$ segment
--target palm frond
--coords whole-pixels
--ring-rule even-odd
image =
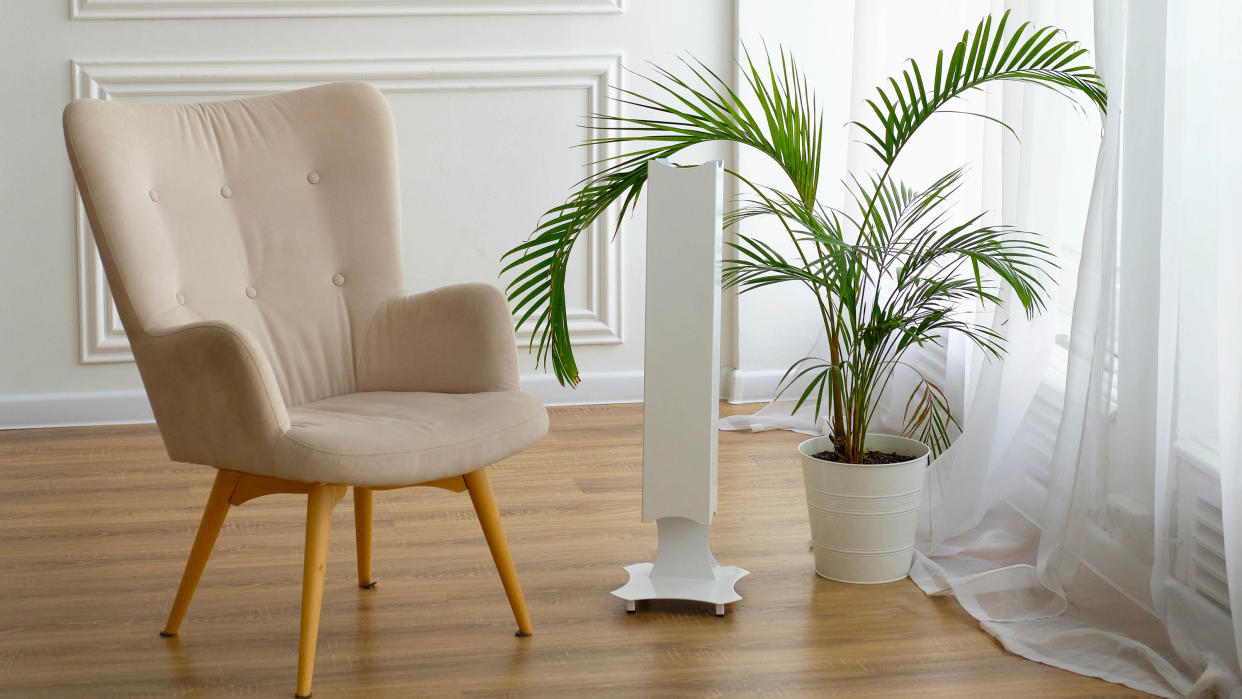
[[[990,82],[1004,80],[1024,82],[1057,91],[1066,96],[1081,95],[1104,112],[1107,107],[1107,94],[1103,81],[1093,68],[1080,60],[1087,52],[1077,41],[1056,39],[1062,33],[1054,27],[1033,28],[1028,21],[1013,29],[1009,25],[1010,12],[1006,11],[994,29],[991,16],[980,21],[974,32],[965,31],[946,61],[944,51],[939,52],[929,78],[931,89],[927,88],[920,65],[913,58],[899,78],[890,78],[887,86],[877,87],[875,98],[865,100],[878,123],[852,122],[866,134],[865,143],[886,166],[891,166],[903,148],[927,119],[955,99]]]
[[[917,381],[905,405],[903,419],[906,425],[905,436],[922,442],[928,446],[934,454],[938,454],[949,448],[952,437],[950,427],[960,431],[960,426],[954,416],[945,392],[937,385],[920,372]]]
[[[569,259],[579,236],[612,208],[634,207],[647,181],[647,164],[700,144],[723,141],[754,149],[774,162],[787,179],[788,188],[763,186],[726,167],[743,191],[723,220],[726,227],[757,219],[775,221],[793,246],[777,246],[763,236],[741,231],[727,244],[734,255],[723,264],[723,284],[744,293],[782,283],[802,283],[815,298],[828,339],[828,358],[799,359],[780,380],[780,392],[797,391],[796,409],[813,402],[817,421],[823,409],[831,410],[834,442],[845,461],[859,461],[870,420],[904,353],[958,332],[988,356],[1001,357],[1005,339],[996,329],[973,321],[961,308],[1017,302],[1029,317],[1045,309],[1054,266],[1051,250],[1032,234],[1008,226],[983,224],[983,213],[961,220],[953,216],[953,200],[965,173],[957,167],[921,189],[891,178],[894,162],[923,124],[936,114],[967,114],[1007,125],[990,115],[956,109],[953,101],[996,80],[1032,84],[1105,111],[1108,97],[1102,80],[1084,58],[1085,50],[1053,27],[1011,26],[1008,11],[994,24],[990,15],[962,35],[948,54],[940,51],[929,71],[913,60],[865,101],[872,118],[852,122],[880,163],[874,173],[847,176],[843,184],[853,205],[849,211],[824,206],[817,198],[822,164],[822,116],[806,76],[787,52],[765,53],[762,62],[743,50],[737,88],[695,58],[683,60],[677,73],[654,65],[641,90],[616,90],[614,114],[594,114],[583,146],[617,151],[598,160],[567,200],[544,213],[530,237],[504,254],[504,274],[517,323],[532,330],[531,348],[540,366],[551,366],[561,384],[577,385],[579,373],[569,336],[565,288]],[[940,452],[958,429],[943,390],[922,374],[906,404],[906,431]]]
[[[730,141],[749,146],[771,157],[793,181],[800,201],[813,203],[818,184],[823,122],[805,76],[800,73],[792,57],[781,51],[777,62],[769,54],[766,70],[760,68],[747,52],[743,66],[747,97],[759,106],[758,117],[726,81],[701,62],[682,60],[690,79],[686,79],[655,65],[654,76],[645,79],[653,91],[649,94],[619,89],[617,103],[642,110],[639,116],[596,114],[593,134],[582,143],[586,146],[643,144],[592,164],[601,170],[580,182],[578,191],[564,203],[547,210],[530,238],[505,253],[502,274],[518,270],[507,286],[519,325],[534,319],[531,347],[540,366],[551,365],[560,384],[577,385],[579,374],[569,336],[564,281],[570,255],[581,233],[619,200],[623,210],[636,202],[646,182],[647,162],[670,157],[693,145],[714,141]]]

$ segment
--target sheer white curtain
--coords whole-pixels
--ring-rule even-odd
[[[1235,125],[1242,101],[1242,59],[1234,42],[1242,35],[1242,6],[1229,0],[1098,2],[1034,0],[1004,3],[1021,18],[1062,27],[1076,40],[1094,39],[1094,59],[1110,89],[1110,111],[1103,123],[1071,112],[1056,98],[1008,86],[985,105],[1019,129],[1021,145],[985,132],[973,148],[955,144],[959,159],[981,162],[977,204],[999,210],[1001,220],[1048,235],[1062,255],[1061,310],[1027,324],[1020,318],[993,318],[1009,339],[1010,355],[1004,363],[985,363],[953,345],[920,360],[937,365],[964,409],[963,433],[929,470],[918,556],[910,576],[929,594],[953,594],[1007,649],[1025,657],[1166,696],[1239,695],[1238,631],[1228,610],[1242,604],[1242,234],[1229,203],[1242,193],[1242,140]],[[941,28],[930,7],[869,2],[870,10],[855,13],[855,57],[876,48],[856,39],[868,20],[922,34]],[[789,405],[773,404],[753,418],[740,417],[721,427],[815,429],[806,416],[788,417]],[[897,429],[892,413],[881,419],[882,429]],[[877,82],[856,68],[853,79]]]

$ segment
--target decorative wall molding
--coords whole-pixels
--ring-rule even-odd
[[[0,430],[99,425],[141,424],[155,422],[145,390],[92,392],[0,396]],[[529,374],[521,376],[521,389],[549,406],[631,403],[641,402],[643,398],[643,371],[618,371],[614,372],[587,372],[582,374],[582,381],[577,389],[560,386],[551,374]]]
[[[620,52],[595,54],[515,55],[477,57],[355,58],[323,59],[95,62],[72,62],[72,98],[105,99],[173,97],[187,101],[245,96],[300,88],[325,82],[356,80],[369,82],[387,94],[404,93],[502,90],[581,89],[584,94],[583,115],[606,112],[609,86],[621,85]],[[612,241],[618,214],[614,209],[599,219],[584,238],[577,254],[586,255],[588,272],[586,305],[568,310],[570,336],[576,345],[621,343],[622,276],[620,246]],[[85,363],[125,362],[134,359],[116,313],[80,197],[75,197],[78,250],[80,362]],[[588,162],[595,163],[615,154],[615,146],[595,146],[585,151]],[[518,328],[518,344],[524,348],[530,342],[533,321]]]
[[[298,17],[349,17],[427,15],[508,15],[531,14],[615,14],[623,11],[622,0],[249,0],[244,2],[237,0],[70,0],[70,18],[76,20],[125,19],[291,18]]]

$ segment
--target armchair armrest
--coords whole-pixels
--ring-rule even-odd
[[[364,340],[358,366],[358,391],[412,391],[450,393],[470,393],[518,390],[519,386],[514,332],[507,300],[498,289],[488,284],[474,283],[454,285],[415,295],[391,298],[379,307]]]
[[[251,335],[241,328],[214,320],[148,330],[133,347],[158,426],[171,460],[249,470],[271,461],[275,442],[290,426],[288,414],[269,359]]]

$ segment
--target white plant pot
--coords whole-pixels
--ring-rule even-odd
[[[867,434],[865,449],[891,452],[911,456],[909,461],[884,465],[860,465],[826,461],[814,458],[813,454],[833,449],[831,437],[824,436],[808,439],[799,445],[803,465],[804,477],[817,575],[836,581],[868,584],[890,582],[904,578],[908,573],[912,560],[919,502],[930,450],[925,444],[908,438],[878,434]]]

